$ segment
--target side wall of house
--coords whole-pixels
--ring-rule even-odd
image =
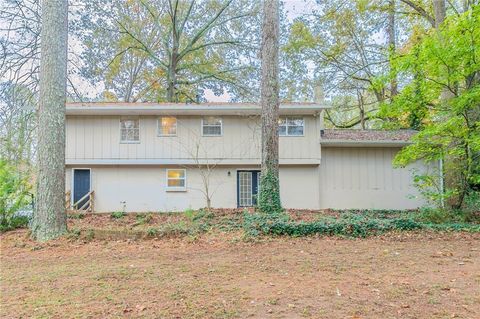
[[[320,208],[345,209],[414,209],[428,204],[418,191],[413,184],[415,174],[428,172],[437,173],[437,166],[428,166],[419,162],[405,168],[394,168],[392,164],[393,158],[400,149],[385,147],[370,148],[362,147],[322,147],[322,159],[320,167]]]
[[[233,160],[240,162],[247,160],[257,160],[260,164],[260,124],[259,117],[233,116],[223,116],[223,136],[201,136],[201,116],[177,116],[177,136],[157,136],[157,116],[138,116],[140,129],[140,141],[136,143],[120,143],[120,119],[129,117],[111,116],[68,116],[66,130],[66,163],[71,163],[87,162],[97,160],[107,161],[124,160],[145,160],[152,159],[157,160],[168,159],[173,160],[199,158]],[[280,159],[297,159],[319,161],[320,155],[318,117],[304,116],[305,122],[304,136],[296,136],[280,137]]]
[[[91,168],[91,188],[95,193],[95,212],[101,212],[122,211],[124,209],[128,212],[155,212],[182,211],[189,208],[198,209],[206,206],[206,201],[202,191],[204,189],[199,168],[195,167],[129,166],[82,166],[76,168]],[[285,208],[310,209],[318,209],[319,197],[318,166],[286,166],[280,168],[280,184],[282,201]],[[212,200],[212,207],[223,208],[237,208],[237,169],[246,170],[259,169],[250,167],[216,167],[213,171],[209,181],[213,193]],[[166,168],[186,168],[187,182],[187,190],[179,192],[166,191]],[[67,190],[72,190],[72,166],[68,166],[66,170]]]

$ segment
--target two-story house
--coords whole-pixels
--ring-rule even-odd
[[[81,207],[90,192],[94,192],[95,211],[104,212],[123,210],[134,212],[161,211],[179,211],[191,208],[195,209],[207,206],[207,197],[211,200],[211,207],[226,208],[255,206],[258,191],[261,156],[260,106],[255,104],[214,103],[202,104],[107,103],[71,103],[67,105],[66,146],[66,165],[67,191],[71,196],[71,203]],[[396,169],[392,167],[392,159],[402,146],[407,144],[412,132],[348,131],[323,130],[322,105],[311,103],[281,104],[279,128],[280,184],[282,205],[286,208],[309,209],[334,208],[382,208],[397,209],[414,208],[425,204],[413,186],[413,176],[410,168]],[[419,163],[414,168],[423,171],[430,168]]]

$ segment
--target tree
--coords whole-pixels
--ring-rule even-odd
[[[389,118],[397,118],[398,127],[411,127],[412,113],[417,120],[420,131],[413,139],[413,144],[403,149],[396,159],[396,163],[402,166],[417,160],[436,161],[445,158],[445,171],[455,180],[446,184],[446,191],[444,195],[452,199],[451,204],[454,208],[461,208],[467,196],[480,188],[480,55],[477,49],[480,45],[480,6],[474,6],[463,14],[449,16],[437,29],[419,32],[412,38],[408,49],[398,60],[397,71],[402,77],[411,79],[396,98],[391,106],[383,111]]]
[[[216,94],[221,94],[227,90],[233,96],[249,96],[251,89],[246,83],[246,79],[250,78],[256,67],[255,52],[258,34],[255,32],[258,7],[258,3],[245,0],[203,1],[201,5],[194,0],[163,0],[157,1],[136,0],[127,2],[109,1],[94,1],[86,4],[85,17],[81,20],[80,31],[86,25],[90,32],[80,34],[86,49],[83,57],[97,62],[84,67],[84,75],[97,82],[104,81],[106,91],[105,98],[112,100],[140,101],[197,102],[205,89],[210,89]]]
[[[67,76],[68,4],[67,0],[52,0],[42,2],[41,56],[40,65],[40,88],[38,118],[38,150],[37,195],[36,205],[32,223],[32,236],[39,241],[46,241],[57,237],[66,232],[65,191],[65,112]]]
[[[262,63],[261,98],[262,114],[261,112],[262,130],[262,157],[261,170],[260,191],[258,209],[264,213],[277,213],[282,210],[280,198],[279,179],[278,123],[279,115],[278,116],[279,105],[279,4],[278,0],[264,0],[264,11],[262,29],[262,38],[261,57]]]
[[[291,90],[297,92],[308,91],[302,88],[309,85],[308,95],[299,99],[312,100],[314,83],[322,82],[325,90],[331,98],[333,109],[326,112],[327,124],[341,128],[366,127],[378,126],[376,114],[381,104],[389,101],[392,95],[396,94],[397,88],[396,78],[392,77],[390,88],[385,88],[379,79],[390,67],[390,62],[396,46],[398,29],[394,14],[395,2],[382,0],[365,2],[367,1],[340,1],[321,1],[311,15],[297,18],[290,27],[289,38],[283,50],[290,60],[295,60],[301,67],[291,69],[289,78],[301,78],[302,82]]]

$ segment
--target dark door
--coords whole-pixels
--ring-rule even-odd
[[[73,201],[72,205],[76,203],[86,195],[90,190],[90,170],[86,169],[75,169],[73,172]],[[80,208],[88,201],[88,197],[81,201],[83,202],[78,203],[75,208]]]
[[[241,171],[237,171],[237,203],[238,207],[246,207],[255,206],[257,203],[257,199],[259,187],[260,171],[256,170],[246,171],[245,169]]]

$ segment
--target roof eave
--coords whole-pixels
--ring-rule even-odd
[[[205,105],[187,104],[180,107],[174,104],[170,105],[148,105],[144,106],[140,105],[125,105],[121,106],[109,105],[98,106],[86,104],[66,105],[66,115],[261,115],[261,107],[255,104],[238,106],[226,104],[224,105]],[[297,115],[314,115],[325,109],[331,107],[327,105],[311,104],[302,105],[285,103],[280,105],[279,114],[284,115],[294,114]]]
[[[362,141],[353,140],[329,139],[322,139],[320,143],[322,146],[331,147],[401,147],[406,146],[411,144],[411,141],[393,140],[360,140]]]

